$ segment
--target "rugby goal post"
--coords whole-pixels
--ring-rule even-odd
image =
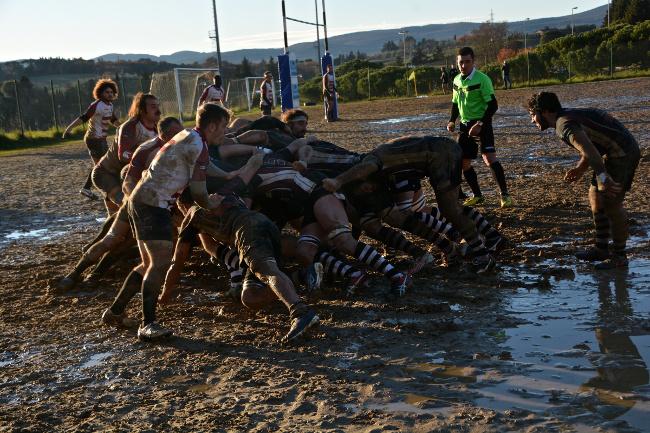
[[[158,98],[160,102],[162,112],[167,115],[175,114],[179,115],[180,119],[191,119],[195,115],[199,98],[204,89],[213,83],[213,79],[214,75],[219,73],[219,68],[175,68],[171,71],[152,74],[150,92]]]

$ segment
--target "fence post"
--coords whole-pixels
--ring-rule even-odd
[[[21,136],[24,136],[24,127],[21,107],[19,97],[18,85],[16,80],[13,80],[14,84],[15,93],[17,108],[18,115],[21,133]]]
[[[81,100],[81,95],[80,82],[81,81],[77,80],[77,89],[78,105],[79,113],[81,114],[83,111]],[[84,133],[86,129],[86,125],[84,121],[83,124],[82,122]]]
[[[367,70],[368,88],[368,100],[371,100],[371,94],[370,77],[370,70],[368,66]]]
[[[125,119],[128,115],[128,112],[126,98],[126,88],[125,88],[123,79],[120,79],[120,87],[122,95],[123,109],[123,115]]]
[[[54,125],[58,135],[59,130],[58,125],[58,121],[56,109],[55,98],[54,93],[53,80],[50,80],[50,91],[53,119]]]

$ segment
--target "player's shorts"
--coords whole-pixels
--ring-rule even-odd
[[[129,222],[134,236],[138,241],[148,241],[159,240],[173,242],[173,232],[172,215],[170,210],[136,202],[129,200],[127,205]]]
[[[463,152],[459,146],[450,139],[449,144],[441,154],[445,159],[442,161],[438,160],[435,167],[430,167],[429,180],[432,187],[435,191],[445,192],[454,188],[460,185],[462,180],[462,164]]]
[[[319,199],[326,196],[331,194],[335,197],[342,202],[343,207],[345,208],[345,196],[340,193],[331,193],[320,186],[311,193],[305,205],[302,224],[302,228],[310,224],[318,222],[318,220],[314,212],[314,206]]]
[[[259,212],[249,211],[237,220],[237,227],[234,234],[234,242],[240,257],[253,271],[257,270],[263,262],[274,261],[281,256],[280,236],[280,232],[277,226],[268,218]]]
[[[92,171],[92,181],[96,188],[102,192],[104,198],[107,198],[110,192],[117,188],[121,190],[121,186],[122,184],[119,173],[115,174],[110,172],[100,165],[96,165]]]
[[[635,173],[640,160],[640,151],[634,155],[622,158],[605,158],[605,164],[606,172],[611,176],[614,181],[623,185],[625,193],[626,192],[630,191]],[[597,174],[593,173],[591,183],[592,186],[597,186],[596,175]]]
[[[400,193],[414,191],[421,189],[421,176],[414,176],[415,173],[407,172],[398,172],[390,175],[388,181],[388,187],[391,193]]]
[[[84,141],[88,150],[89,154],[94,161],[98,161],[108,150],[107,138],[103,137],[99,138],[86,135],[84,138]]]
[[[458,140],[458,144],[461,146],[463,153],[463,159],[476,159],[478,155],[479,143],[480,141],[480,150],[481,154],[492,153],[496,153],[493,128],[491,122],[485,122],[481,128],[481,132],[478,137],[473,137],[468,134],[470,129],[477,121],[473,120],[466,123],[460,123]]]
[[[262,105],[261,103],[260,107],[260,111],[261,109],[263,115],[267,115],[270,116],[272,112],[272,106],[268,105]]]

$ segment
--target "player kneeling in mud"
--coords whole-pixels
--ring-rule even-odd
[[[576,253],[577,258],[588,261],[600,261],[595,267],[601,269],[626,268],[629,264],[625,251],[628,235],[627,216],[623,206],[626,192],[630,190],[636,169],[640,160],[640,150],[637,141],[627,129],[616,119],[604,111],[596,109],[567,109],[562,107],[557,95],[551,92],[541,92],[532,95],[527,104],[531,120],[542,131],[548,128],[554,128],[558,137],[581,154],[578,165],[566,172],[564,180],[571,183],[578,181],[590,167],[593,171],[589,199],[596,231],[595,244],[592,248]],[[610,252],[609,245],[610,232],[613,243]]]

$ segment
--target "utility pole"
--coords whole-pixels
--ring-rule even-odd
[[[212,0],[213,9],[214,31],[214,37],[210,37],[215,39],[216,43],[217,61],[217,66],[221,75],[221,68],[222,64],[221,55],[219,35],[218,28],[217,14],[216,5],[216,0]]]
[[[573,37],[574,33],[574,10],[578,8],[579,7],[572,7],[571,12],[571,34]]]

